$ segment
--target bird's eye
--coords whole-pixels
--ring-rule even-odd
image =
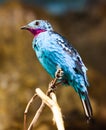
[[[37,22],[34,24],[38,26],[39,24],[39,22]]]

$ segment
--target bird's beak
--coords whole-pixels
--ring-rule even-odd
[[[22,26],[21,29],[26,30],[27,30],[31,27],[28,25],[24,25],[26,26]]]

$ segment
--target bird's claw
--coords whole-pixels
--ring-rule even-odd
[[[58,68],[55,74],[55,78],[58,78],[56,79],[61,80],[63,76],[64,73],[62,69],[60,68]]]
[[[63,75],[64,72],[63,72],[61,68],[58,68],[55,74],[55,79],[53,80],[49,83],[49,92],[51,92],[52,90],[52,92],[56,90],[57,86],[55,86],[61,83],[62,82],[57,82],[62,79]]]

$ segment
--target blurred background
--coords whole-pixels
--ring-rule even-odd
[[[40,87],[45,93],[47,89],[48,84],[51,80],[50,76],[44,70],[39,63],[32,49],[32,43],[33,36],[29,32],[20,30],[21,26],[26,24],[33,20],[38,19],[46,19],[51,23],[55,30],[65,36],[73,45],[77,49],[89,71],[87,72],[90,85],[89,90],[89,94],[93,109],[95,122],[90,127],[86,122],[85,117],[79,97],[71,87],[58,87],[56,92],[59,104],[62,110],[66,130],[80,130],[87,130],[91,129],[96,130],[106,129],[106,65],[106,0],[47,0],[8,0],[0,0],[0,130],[23,130],[23,114],[27,103],[34,93],[36,87]],[[47,107],[42,114],[35,128],[33,129],[40,130],[56,130],[55,126],[52,122],[52,113]],[[36,99],[30,108],[28,115],[28,125],[33,117],[36,111],[40,104],[40,100]]]

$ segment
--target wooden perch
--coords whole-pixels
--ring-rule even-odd
[[[24,112],[24,130],[26,130],[26,126],[27,114],[30,106],[34,100],[37,96],[37,94],[34,94],[33,96],[28,103]]]
[[[50,97],[52,98],[50,98],[46,95],[38,88],[36,90],[37,95],[42,99],[42,101],[47,105],[48,105],[51,110],[52,111],[54,120],[56,123],[58,130],[65,130],[64,127],[64,125],[62,117],[61,110],[58,104],[57,105],[56,95],[52,92],[50,93]]]
[[[37,111],[33,119],[28,128],[28,130],[32,130],[32,129],[35,125],[38,120],[38,119],[42,112],[45,106],[46,105],[42,102],[41,106],[40,107]]]
[[[65,130],[63,121],[62,117],[61,110],[57,102],[56,96],[54,92],[54,91],[59,84],[61,84],[61,82],[58,82],[58,78],[59,79],[62,77],[63,73],[64,72],[60,69],[58,69],[55,75],[55,79],[53,80],[52,81],[49,85],[48,91],[47,91],[45,95],[38,87],[35,91],[36,92],[30,100],[27,105],[24,113],[24,130],[27,130],[26,127],[26,121],[27,115],[29,108],[33,101],[37,96],[41,98],[42,102],[41,106],[40,106],[35,115],[33,119],[28,128],[28,130],[31,130],[32,130],[32,129],[35,125],[38,120],[38,119],[46,105],[50,108],[53,114],[53,118],[57,126],[57,129],[60,130]]]

